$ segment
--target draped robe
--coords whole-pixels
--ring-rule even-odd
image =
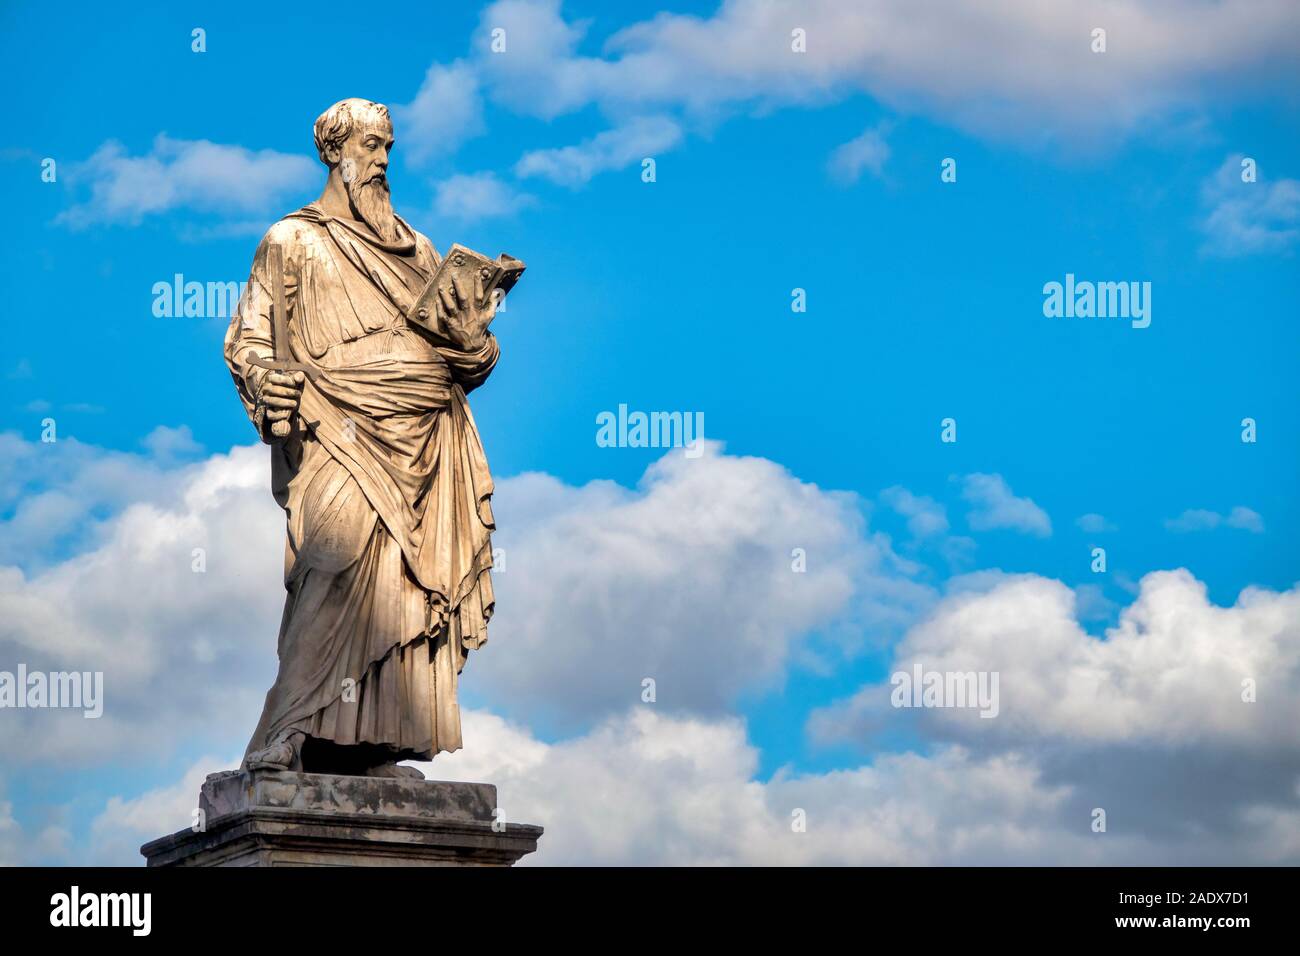
[[[284,580],[287,594],[278,640],[279,671],[248,749],[251,754],[298,731],[337,745],[377,745],[393,759],[424,759],[462,746],[456,684],[469,652],[485,643],[494,601],[491,582],[492,482],[476,426],[465,396],[487,378],[500,354],[494,336],[477,352],[462,352],[448,340],[416,330],[402,317],[436,270],[439,258],[429,241],[399,218],[399,238],[387,244],[361,223],[332,218],[312,204],[274,224],[259,246],[244,297],[225,337],[225,356],[243,404],[265,442],[271,429],[255,399],[266,370],[248,363],[250,355],[272,356],[272,280],[267,272],[269,243],[282,247],[288,307],[288,339],[292,358],[318,370],[304,385],[294,439],[272,443],[272,489],[287,521]]]

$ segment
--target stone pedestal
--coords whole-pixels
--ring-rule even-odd
[[[499,824],[493,829],[496,787],[485,784],[262,771],[229,771],[208,776],[199,799],[206,826],[199,833],[189,828],[147,843],[140,849],[149,866],[360,866],[511,865],[535,849],[543,828],[524,824]]]

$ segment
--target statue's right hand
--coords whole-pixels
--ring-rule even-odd
[[[300,370],[293,372],[270,370],[263,382],[259,396],[261,403],[266,407],[266,420],[273,423],[287,420],[297,412],[302,393],[305,376]]]

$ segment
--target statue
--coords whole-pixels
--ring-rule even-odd
[[[499,298],[486,287],[500,276],[447,271],[430,241],[392,211],[386,171],[394,140],[389,110],[379,103],[347,98],[326,110],[315,122],[315,146],[329,173],[321,198],[273,224],[256,251],[246,293],[225,337],[224,352],[242,402],[262,440],[271,446],[273,494],[286,515],[285,604],[278,641],[279,671],[244,757],[244,768],[386,777],[423,776],[400,760],[426,760],[462,745],[457,686],[469,652],[483,646],[494,605],[491,577],[492,479],[466,395],[485,381],[499,359],[498,343],[488,330]],[[419,303],[436,302],[432,317]],[[452,278],[437,286],[434,274]]]

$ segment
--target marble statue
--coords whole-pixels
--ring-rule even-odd
[[[284,580],[287,593],[278,640],[279,670],[246,753],[243,768],[387,777],[422,775],[399,760],[426,760],[463,744],[456,689],[469,652],[483,647],[493,609],[491,475],[466,395],[485,382],[499,359],[498,343],[488,329],[500,298],[484,287],[488,271],[452,273],[445,285],[433,285],[443,260],[430,242],[393,211],[386,172],[395,137],[388,109],[379,103],[349,98],[330,107],[315,122],[315,146],[329,173],[320,198],[272,225],[257,249],[245,295],[224,339],[225,358],[246,411],[271,453],[273,494],[287,517]],[[435,301],[433,317],[416,304]]]

